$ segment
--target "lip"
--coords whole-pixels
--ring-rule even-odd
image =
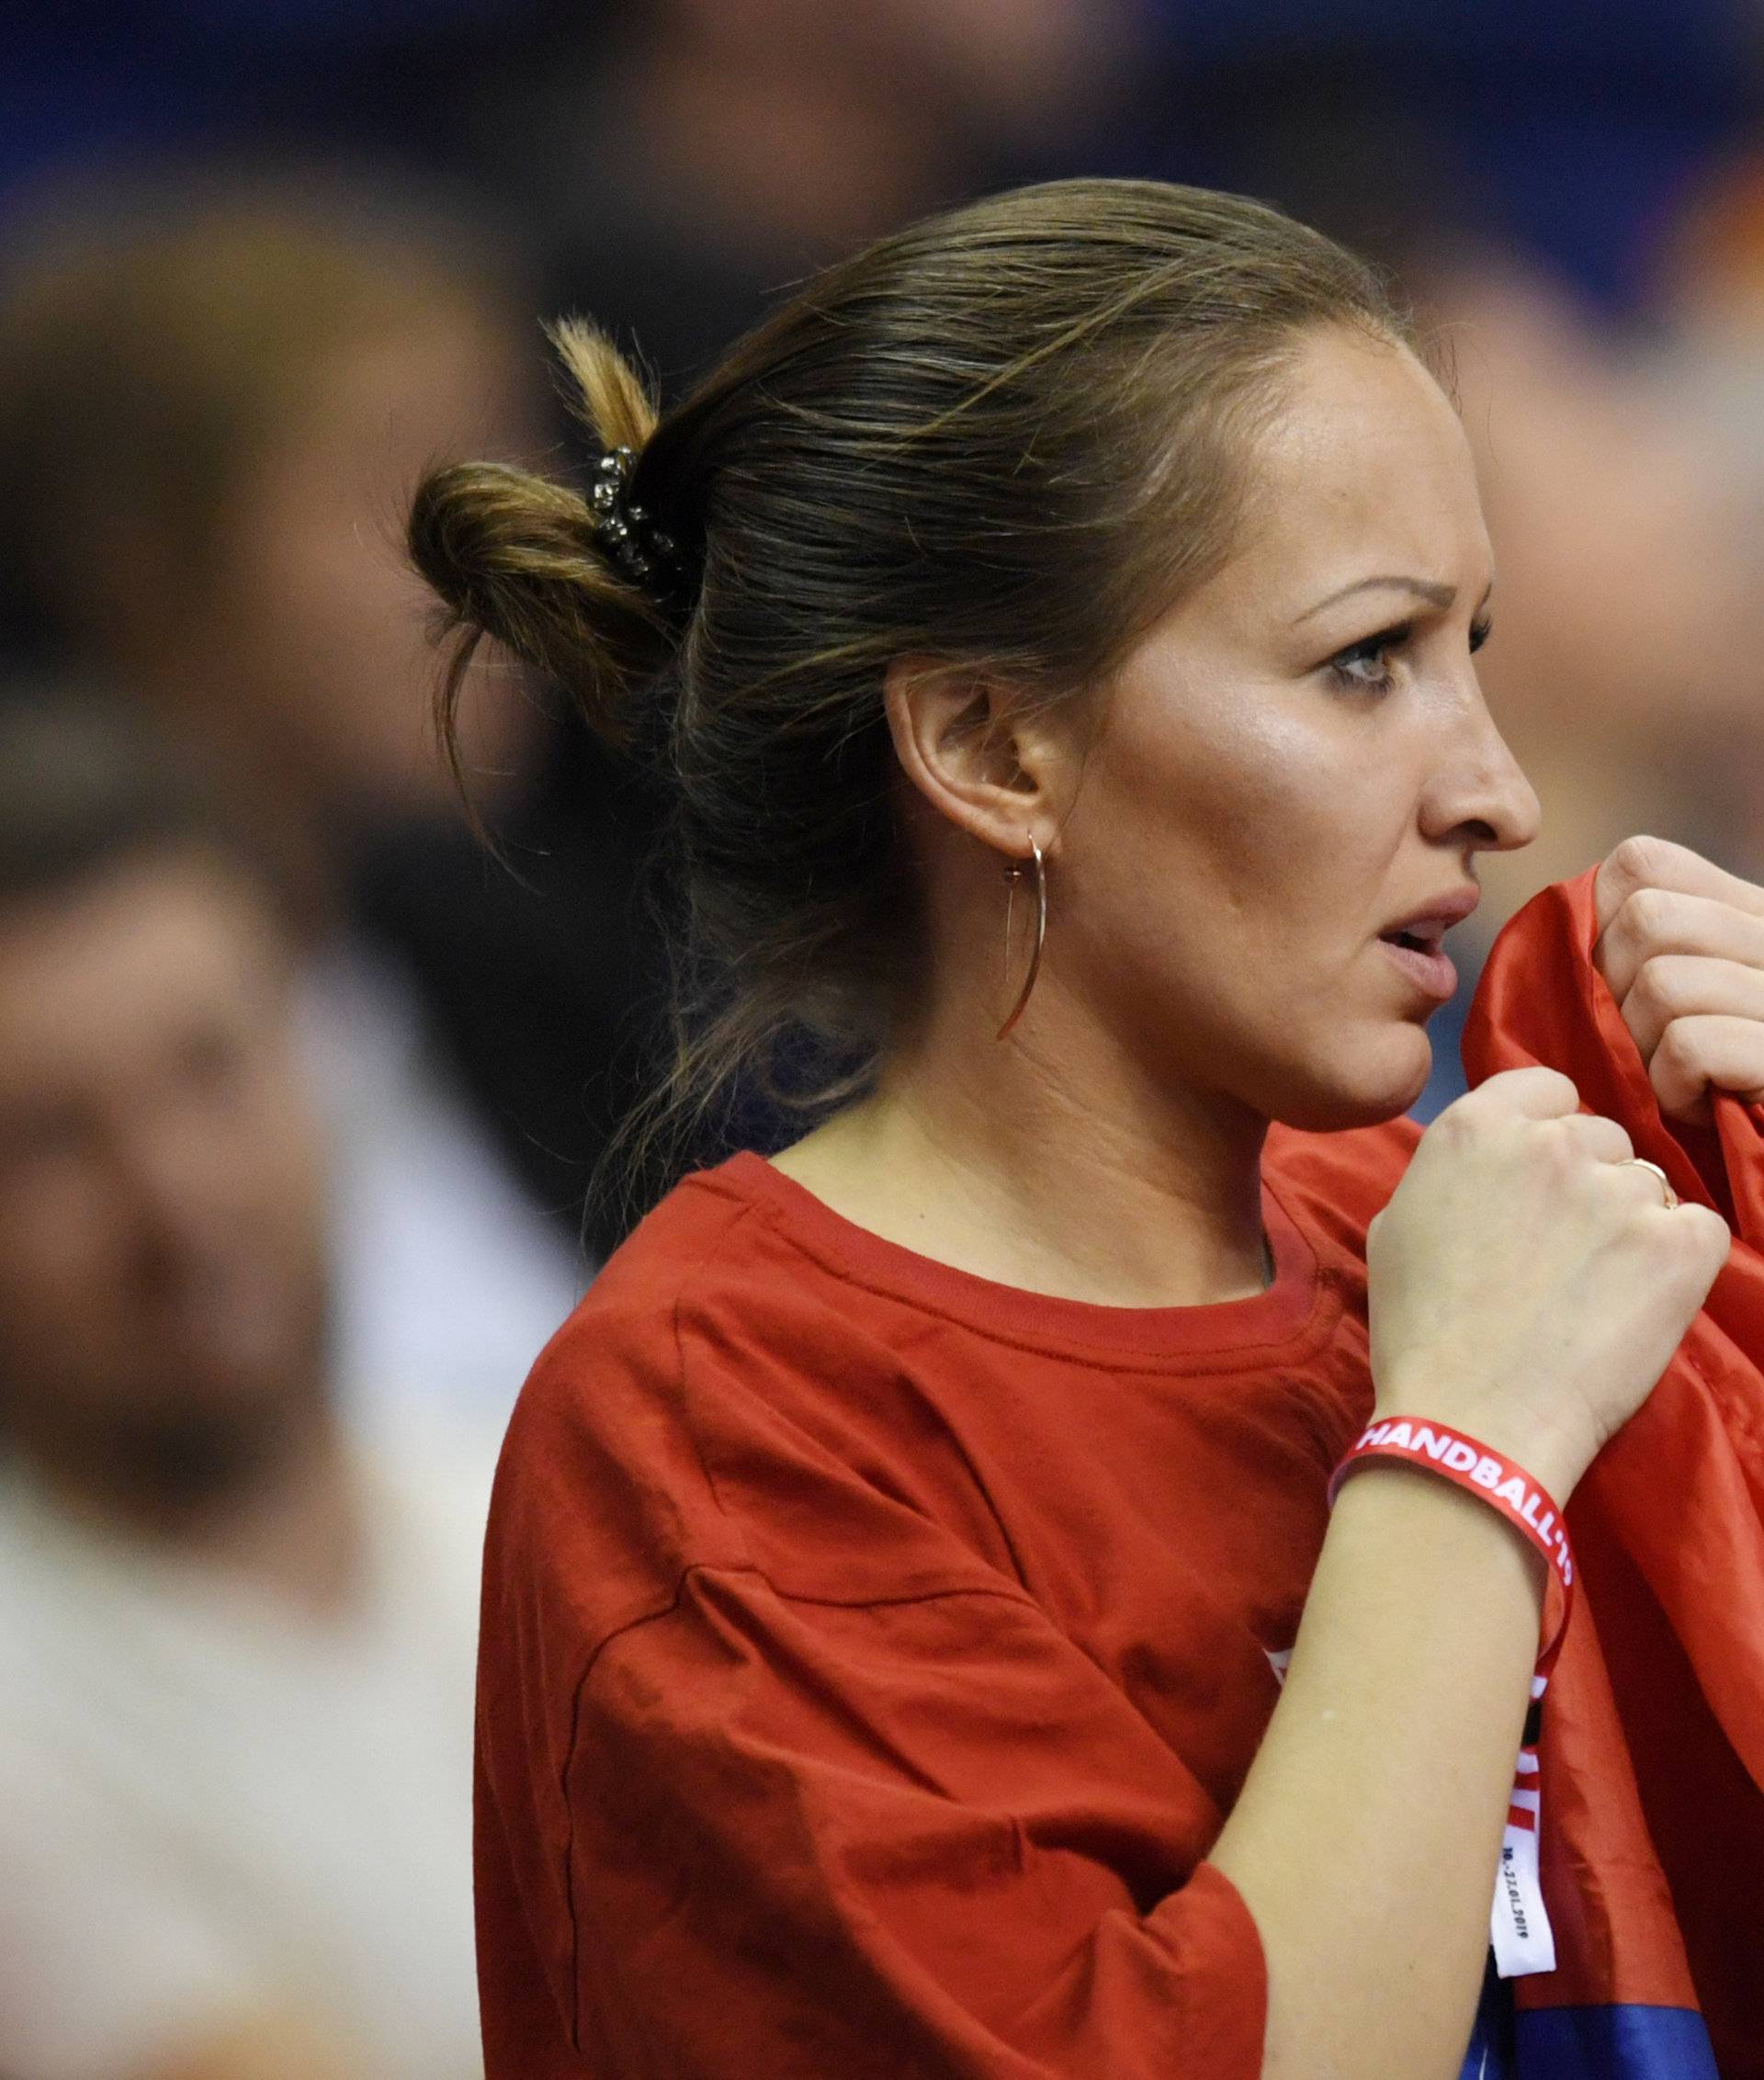
[[[1481,890],[1472,884],[1448,892],[1383,929],[1377,940],[1409,981],[1424,995],[1442,1004],[1455,993],[1459,980],[1454,964],[1440,946],[1445,932],[1473,912],[1480,899]],[[1415,947],[1397,944],[1395,936],[1400,933],[1420,941]]]
[[[1440,1003],[1447,1001],[1455,994],[1458,984],[1457,971],[1451,958],[1441,951],[1425,952],[1382,939],[1377,943],[1402,970],[1408,981],[1423,994]]]
[[[1464,921],[1478,907],[1482,894],[1480,887],[1473,884],[1453,889],[1381,928],[1378,936],[1384,940],[1396,932],[1415,932],[1426,925],[1436,925],[1440,934]]]

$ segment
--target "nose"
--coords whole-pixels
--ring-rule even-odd
[[[113,1189],[118,1204],[127,1208],[141,1252],[162,1269],[205,1258],[224,1245],[236,1222],[238,1193],[215,1148],[169,1109],[143,1104],[132,1118],[116,1123],[110,1144]]]
[[[1537,796],[1492,719],[1478,687],[1467,687],[1455,726],[1441,743],[1441,755],[1422,797],[1419,814],[1423,833],[1433,842],[1461,844],[1468,851],[1513,851],[1530,844],[1538,834],[1542,814]]]

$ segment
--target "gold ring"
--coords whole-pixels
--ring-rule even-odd
[[[1658,1181],[1664,1195],[1664,1204],[1667,1211],[1679,1207],[1679,1200],[1662,1168],[1650,1160],[1633,1157],[1625,1159],[1623,1167],[1638,1167],[1651,1173]]]

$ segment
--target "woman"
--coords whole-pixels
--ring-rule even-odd
[[[679,1185],[619,1254],[537,1367],[510,1430],[490,1540],[481,1685],[480,1939],[489,2068],[503,2076],[1445,2074],[1501,2070],[1508,2000],[1483,1984],[1494,1874],[1541,1633],[1562,1603],[1534,1547],[1476,1493],[1381,1462],[1328,1499],[1331,1474],[1374,1415],[1419,1419],[1523,1470],[1553,1511],[1658,1376],[1727,1253],[1726,1224],[1672,1195],[1549,1069],[1502,1075],[1452,1110],[1423,1142],[1371,1245],[1371,1340],[1359,1216],[1263,1160],[1270,1126],[1375,1129],[1398,1166],[1430,1058],[1424,1022],[1453,988],[1440,936],[1474,906],[1476,856],[1528,842],[1538,809],[1480,702],[1472,655],[1489,632],[1490,556],[1460,425],[1374,277],[1329,242],[1261,206],[1172,187],[1087,181],[1001,196],[901,233],[815,282],[662,422],[609,345],[580,329],[560,336],[606,456],[589,497],[487,465],[441,471],[418,496],[413,551],[471,641],[485,630],[568,679],[607,734],[659,746],[675,782],[693,924],[682,1103],[819,1051],[842,1068],[819,1126],[768,1162],[749,1152]],[[1540,1970],[1541,1921],[1519,1898],[1506,1968]]]

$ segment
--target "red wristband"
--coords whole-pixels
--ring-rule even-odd
[[[1546,1565],[1546,1584],[1537,1668],[1540,1675],[1548,1675],[1559,1651],[1572,1605],[1575,1572],[1567,1530],[1559,1508],[1544,1488],[1515,1463],[1462,1433],[1436,1422],[1400,1417],[1374,1421],[1348,1452],[1331,1477],[1328,1495],[1332,1504],[1344,1478],[1359,1468],[1379,1458],[1409,1464],[1442,1476],[1492,1507],[1507,1519],[1544,1557]]]

